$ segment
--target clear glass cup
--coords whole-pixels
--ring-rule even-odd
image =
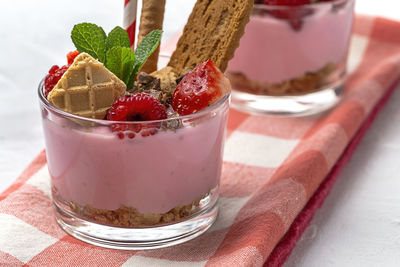
[[[223,151],[230,95],[224,97],[215,104],[195,114],[163,120],[147,122],[117,122],[85,118],[62,111],[49,103],[42,93],[43,81],[39,86],[39,96],[46,147],[47,162],[51,179],[52,195],[57,222],[67,232],[73,236],[89,243],[109,248],[124,249],[149,249],[169,246],[187,241],[206,231],[216,219],[219,181],[221,173]]]
[[[330,108],[338,102],[343,92],[343,83],[346,72],[346,64],[352,28],[354,13],[354,0],[335,0],[297,6],[281,6],[256,4],[234,57],[230,62],[226,73],[232,84],[232,106],[250,112],[280,115],[306,115],[320,112]]]

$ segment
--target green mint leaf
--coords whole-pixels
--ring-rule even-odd
[[[136,59],[135,61],[132,65],[130,75],[128,80],[126,84],[127,88],[127,90],[129,90],[133,88],[135,80],[136,80],[136,76],[137,72],[136,74],[134,70],[135,69]]]
[[[136,61],[133,74],[136,77],[137,74],[140,70],[148,58],[156,49],[159,44],[161,37],[163,31],[159,30],[154,30],[145,36],[135,50]]]
[[[131,49],[126,47],[120,47],[116,46],[108,50],[106,54],[106,62],[105,66],[127,85],[127,89],[130,89],[133,85],[130,81],[135,62],[135,55]]]
[[[128,34],[124,29],[118,26],[117,26],[109,33],[107,38],[106,41],[106,51],[107,51],[113,47],[119,47],[117,46],[130,48],[130,42]]]
[[[71,33],[71,38],[73,42],[77,49],[80,53],[85,52],[89,54],[93,57],[104,63],[105,61],[105,55],[106,35],[103,29],[95,24],[89,23],[81,23],[76,25],[75,25]]]

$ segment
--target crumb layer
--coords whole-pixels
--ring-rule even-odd
[[[338,64],[328,63],[316,72],[308,72],[298,77],[278,83],[273,83],[251,80],[242,73],[229,71],[226,74],[235,89],[254,94],[261,95],[272,95],[276,96],[291,95],[300,95],[317,91],[326,85],[330,82],[330,76],[339,68]]]
[[[76,214],[81,218],[93,222],[112,226],[125,227],[136,227],[153,226],[171,223],[179,221],[193,214],[199,210],[201,200],[209,195],[210,192],[203,196],[196,199],[190,204],[178,206],[165,213],[141,213],[134,207],[129,207],[122,205],[116,210],[99,209],[89,205],[81,205],[74,201],[65,201],[60,195],[57,188],[53,187],[53,198],[55,198],[57,202],[60,202],[68,206]]]
[[[198,209],[196,209],[199,205],[200,199],[199,199],[185,206],[178,206],[165,213],[151,213],[145,214],[141,213],[134,207],[121,206],[116,210],[97,209],[89,205],[82,206],[73,201],[68,203],[71,210],[83,218],[94,222],[113,226],[128,227],[147,226],[151,226],[170,223],[178,221],[193,214]]]

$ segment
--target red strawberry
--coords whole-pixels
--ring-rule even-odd
[[[149,94],[143,93],[140,93],[122,97],[115,101],[107,114],[107,120],[120,121],[148,121],[166,119],[167,117],[167,113],[166,109],[159,101]],[[124,138],[124,131],[128,131],[127,136],[132,139],[140,131],[142,136],[154,135],[157,132],[158,124],[150,125],[145,129],[143,129],[143,125],[113,124],[112,130],[117,133],[118,137],[122,139]]]
[[[70,52],[67,54],[67,58],[68,66],[70,66],[73,62],[76,57],[80,54],[77,50]]]
[[[177,86],[172,97],[172,108],[180,114],[178,115],[188,115],[199,111],[213,104],[225,95],[230,92],[231,88],[230,82],[218,68],[214,64],[210,59],[205,62],[199,64],[197,67],[187,74],[184,77]]]

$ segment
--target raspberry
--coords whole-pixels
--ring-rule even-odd
[[[50,74],[56,74],[54,73],[60,69],[59,66],[55,65],[54,65],[50,68],[49,73]]]
[[[149,94],[145,93],[138,93],[136,94],[122,97],[115,101],[110,109],[107,114],[107,119],[115,121],[146,121],[166,119],[167,115],[166,109],[159,101]]]
[[[79,52],[75,50],[75,51],[70,52],[67,54],[67,58],[68,66],[70,66],[73,62],[76,57],[80,54]]]
[[[211,60],[201,63],[197,67],[187,74],[183,78],[175,89],[172,99],[172,108],[180,114],[178,115],[186,115],[194,113],[203,109],[211,105],[217,101],[230,91],[231,87],[229,82],[218,68],[214,64]]]
[[[59,66],[55,65],[51,67],[49,71],[47,76],[45,77],[44,88],[44,94],[47,99],[47,97],[49,93],[50,92],[58,82],[71,64],[72,64],[75,58],[79,55],[79,51],[72,51],[67,54],[67,59],[68,65],[65,65],[60,68]]]
[[[120,121],[148,121],[166,119],[167,117],[167,112],[165,107],[156,99],[152,96],[146,93],[138,93],[136,94],[122,97],[115,101],[107,114],[107,120]],[[113,124],[112,129],[118,136],[122,140],[124,137],[123,131],[128,131],[127,136],[132,139],[136,134],[140,132],[142,136],[154,135],[159,127],[159,123],[154,123],[143,129],[144,125]]]
[[[68,67],[66,66],[62,66],[61,68],[55,65],[51,67],[48,74],[45,78],[44,85],[44,94],[47,99],[48,94],[51,91],[61,78],[63,74],[67,71]]]

